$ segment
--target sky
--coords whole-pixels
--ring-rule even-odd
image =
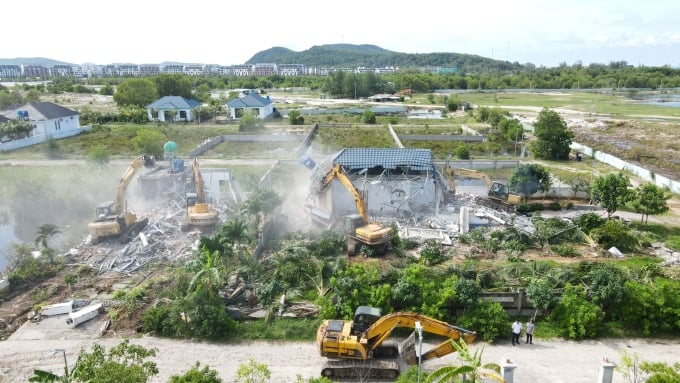
[[[423,53],[442,52],[472,54],[495,59],[547,67],[580,62],[584,65],[624,60],[632,65],[680,67],[680,0],[515,0],[480,0],[464,1],[428,0],[411,1],[347,0],[334,2],[313,0],[265,0],[240,2],[207,0],[178,1],[122,0],[111,2],[96,2],[81,0],[34,0],[30,2],[9,1],[4,4],[0,32],[5,42],[0,50],[0,58],[43,57],[75,64],[147,63],[178,62],[228,65],[243,64],[260,51],[278,46],[301,52],[317,45],[344,43],[376,45],[388,50],[405,53]]]

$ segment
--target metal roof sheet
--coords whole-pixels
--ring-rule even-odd
[[[180,96],[165,96],[161,98],[146,106],[148,108],[163,110],[188,109],[192,109],[202,105],[200,102],[192,99],[188,99]]]
[[[263,107],[272,103],[270,99],[262,97],[258,94],[253,93],[241,98],[231,100],[226,103],[229,108]]]
[[[345,148],[338,153],[332,160],[333,164],[340,164],[344,167],[350,169],[360,169],[378,167],[382,167],[388,169],[395,169],[399,167],[409,167],[414,170],[435,171],[431,149],[385,148]]]

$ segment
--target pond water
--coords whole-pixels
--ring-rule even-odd
[[[644,104],[651,105],[680,108],[680,94],[656,94],[654,95],[649,95],[635,96],[634,99],[639,102]]]

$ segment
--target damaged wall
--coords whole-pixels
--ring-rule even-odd
[[[382,175],[375,177],[368,176],[350,177],[353,183],[362,193],[370,217],[399,217],[408,218],[425,214],[432,214],[441,202],[441,184],[436,183],[431,172],[424,172],[424,174],[391,176]],[[350,192],[338,180],[334,180],[328,192],[320,198],[317,207],[329,212],[336,218],[357,212],[356,204]]]

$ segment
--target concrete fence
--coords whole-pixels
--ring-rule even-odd
[[[637,165],[630,163],[610,154],[594,150],[587,146],[577,143],[571,143],[571,149],[582,153],[585,155],[590,156],[599,161],[607,164],[617,169],[627,171],[644,180],[653,183],[657,186],[662,187],[668,187],[674,194],[680,194],[680,182],[668,178],[654,173]]]
[[[0,143],[0,152],[9,151],[18,149],[38,144],[45,142],[51,138],[54,139],[58,139],[76,136],[84,131],[88,131],[92,128],[91,124],[86,126],[81,126],[80,129],[57,132],[47,135],[43,134],[10,141]]]

